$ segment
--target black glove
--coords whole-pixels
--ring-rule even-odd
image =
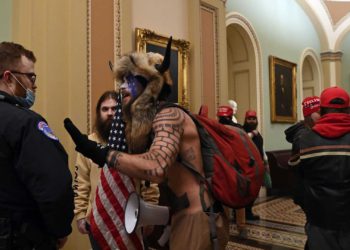
[[[70,135],[72,139],[76,145],[75,149],[86,157],[90,159],[101,167],[103,167],[106,162],[107,158],[107,154],[109,150],[109,146],[103,146],[94,141],[88,139],[87,135],[81,133],[79,130],[72,122],[69,118],[65,118],[64,122],[64,126]]]

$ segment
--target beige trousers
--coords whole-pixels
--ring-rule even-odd
[[[170,246],[170,250],[181,250],[185,249],[194,250],[209,250],[213,249],[210,237],[210,232],[209,217],[207,213],[201,211],[194,214],[182,214],[180,213],[173,215],[171,225]],[[215,215],[216,221],[216,226],[217,234],[219,242],[219,249],[225,249],[229,236],[229,222],[225,214],[226,213],[219,213]]]

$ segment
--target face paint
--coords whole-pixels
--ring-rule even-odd
[[[126,77],[126,81],[128,85],[128,90],[129,88],[130,95],[132,98],[136,98],[136,97],[138,93],[138,82],[136,78],[131,74],[130,74]]]

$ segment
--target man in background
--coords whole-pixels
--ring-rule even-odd
[[[305,190],[304,209],[307,218],[306,233],[308,237],[308,243],[309,249],[320,249],[324,250],[343,249],[350,249],[350,154],[349,150],[350,146],[350,126],[349,103],[349,95],[345,90],[339,87],[332,87],[325,89],[320,95],[321,117],[311,129],[304,132],[300,137],[300,167],[303,175],[303,182]]]
[[[293,189],[293,199],[294,203],[300,206],[304,211],[304,195],[305,191],[304,186],[302,179],[302,172],[299,166],[300,160],[300,135],[304,132],[310,130],[315,124],[320,117],[320,101],[319,97],[315,96],[311,96],[304,99],[302,103],[303,110],[304,120],[297,123],[285,130],[286,140],[292,144],[292,151],[291,156],[288,162],[295,176],[295,183]],[[309,249],[307,240],[304,248],[305,250]]]
[[[94,163],[89,159],[78,152],[75,167],[74,189],[75,195],[74,201],[75,205],[75,210],[74,210],[77,222],[77,227],[80,233],[89,235],[91,245],[93,250],[99,249],[99,248],[90,231],[89,218],[91,211],[92,203],[95,197],[96,187],[100,177],[100,169],[97,164]],[[88,136],[89,139],[105,145],[108,143],[108,139],[114,115],[116,111],[117,99],[117,93],[114,91],[107,91],[102,94],[97,103],[95,112],[96,115],[94,127],[94,132]]]
[[[315,96],[311,96],[304,99],[302,103],[304,120],[297,123],[285,130],[286,140],[292,144],[292,153],[288,163],[292,167],[294,174],[295,172],[296,180],[293,196],[294,203],[298,205],[303,209],[304,191],[303,185],[301,180],[302,174],[299,167],[300,159],[300,135],[304,132],[310,130],[315,124],[320,117],[320,101],[319,97]]]
[[[234,113],[233,108],[229,107],[231,106],[221,105],[223,106],[219,106],[217,110],[217,114],[216,114],[218,118],[219,123],[226,125],[234,126],[239,128],[243,128],[242,127],[239,123],[233,121],[233,115]]]
[[[50,250],[62,248],[67,241],[67,237],[72,231],[71,224],[73,217],[74,204],[73,200],[72,179],[68,164],[68,157],[63,147],[43,117],[37,113],[28,109],[34,104],[36,88],[36,77],[34,66],[36,59],[32,51],[25,49],[22,45],[10,42],[1,42],[0,47],[0,138],[0,250],[9,250],[31,249],[40,250]]]
[[[265,184],[267,187],[271,187],[271,181],[269,177],[269,169],[267,157],[264,150],[263,143],[263,138],[257,129],[258,123],[256,111],[252,110],[248,110],[245,115],[245,121],[243,127],[243,128],[259,150],[261,157],[264,162],[265,167],[266,169],[265,178]],[[254,202],[251,203],[251,204],[246,207],[246,219],[249,220],[259,220],[260,218],[259,216],[253,213],[252,208],[254,204]]]
[[[218,122],[224,125],[229,126],[233,126],[242,129],[242,126],[238,123],[233,121],[233,115],[234,111],[232,107],[224,105],[218,107],[217,112]],[[245,218],[246,214],[245,212],[245,208],[241,208],[237,209],[232,209],[232,222],[236,223],[237,227],[238,230],[240,234],[243,233],[245,224],[246,223]]]
[[[236,102],[233,100],[229,100],[228,102],[230,107],[231,107],[233,111],[232,120],[233,122],[237,124],[238,122],[236,117],[235,116],[237,112],[238,108],[237,102]]]

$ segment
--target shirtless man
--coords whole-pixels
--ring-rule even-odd
[[[182,163],[190,164],[204,176],[199,136],[195,125],[191,118],[182,110],[175,107],[159,108],[170,92],[172,82],[168,71],[170,60],[170,42],[165,57],[154,53],[134,53],[121,57],[115,68],[115,78],[121,85],[121,91],[123,95],[123,118],[126,123],[126,136],[130,154],[99,147],[96,143],[88,140],[85,135],[81,134],[68,118],[65,122],[65,126],[77,146],[76,150],[87,156],[102,167],[106,162],[109,167],[114,167],[123,173],[135,178],[144,179],[159,183],[166,181],[172,194],[171,201],[175,201],[170,204],[174,212],[171,220],[170,249],[212,249],[214,244],[211,240],[211,235],[209,221],[209,207],[214,206],[214,201],[205,188],[203,198],[205,204],[201,204],[200,183],[196,176],[187,169]],[[216,206],[214,210],[220,216],[216,216],[216,232],[219,249],[224,249],[228,239],[228,222],[221,209]]]

